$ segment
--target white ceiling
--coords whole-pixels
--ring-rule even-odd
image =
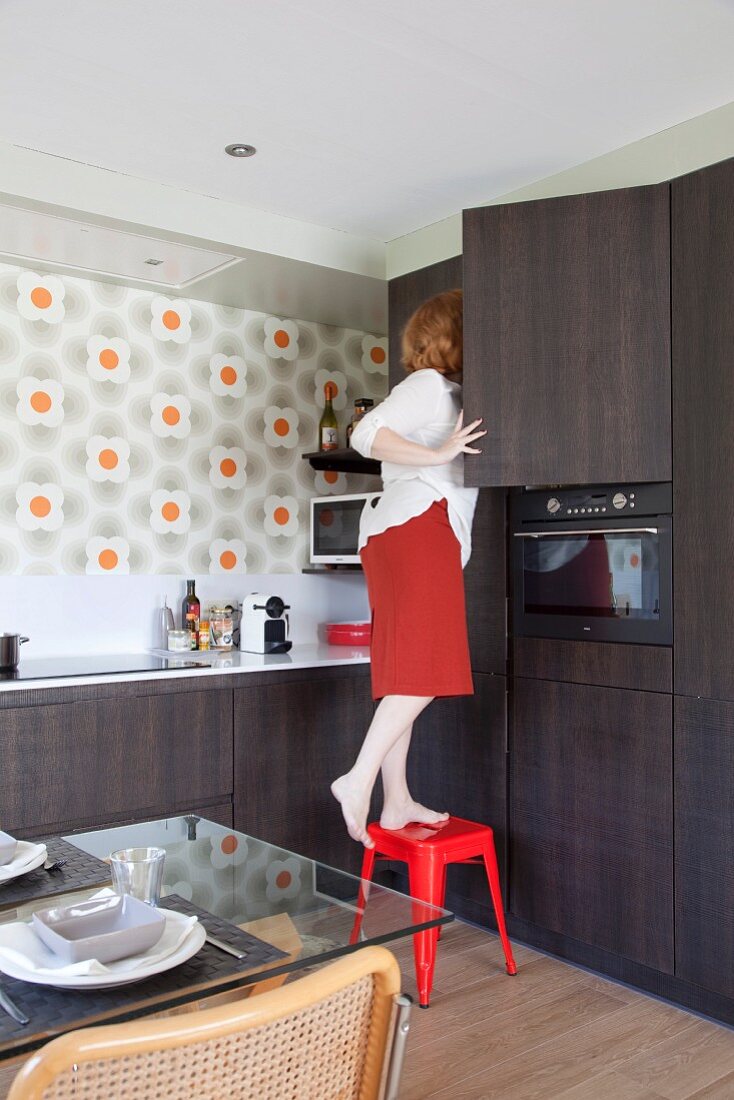
[[[0,140],[350,233],[386,241],[734,100],[734,0],[258,0],[119,0],[114,5],[92,0],[0,0]],[[223,146],[236,140],[255,144],[258,156],[240,162],[224,155]]]

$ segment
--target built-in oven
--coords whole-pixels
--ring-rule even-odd
[[[515,635],[658,645],[672,645],[672,488],[670,484],[646,484],[545,490],[531,489],[519,490],[511,496],[510,513],[513,630]]]

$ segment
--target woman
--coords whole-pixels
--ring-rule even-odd
[[[415,803],[407,787],[406,762],[414,721],[435,697],[473,694],[467,634],[462,570],[470,556],[472,523],[478,490],[463,487],[463,453],[481,453],[470,445],[486,433],[478,429],[479,419],[464,428],[461,398],[463,300],[461,290],[451,290],[428,300],[413,314],[404,331],[402,361],[409,374],[375,410],[365,416],[352,431],[352,446],[363,455],[381,460],[384,491],[376,507],[363,512],[359,542],[372,614],[372,691],[380,701],[354,766],[332,784],[331,791],[339,802],[350,835],[368,847],[374,846],[366,828],[371,794],[378,772],[382,771],[384,801],[380,824],[387,829],[401,829],[411,821],[439,827],[449,816]]]

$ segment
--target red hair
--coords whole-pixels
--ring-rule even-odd
[[[423,303],[413,314],[407,323],[403,332],[401,361],[408,372],[431,368],[442,374],[460,374],[463,366],[463,294],[460,288],[441,293]]]

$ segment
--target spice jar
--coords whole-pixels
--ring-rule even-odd
[[[354,404],[354,411],[346,430],[346,440],[347,446],[351,446],[351,438],[354,428],[362,418],[374,405],[374,401],[369,398],[356,398]]]
[[[209,620],[211,644],[211,649],[224,650],[231,650],[233,646],[233,631],[234,625],[232,609],[230,606],[211,606],[209,610]]]
[[[210,624],[208,620],[202,619],[199,624],[198,639],[198,647],[200,651],[208,651],[210,648]]]

